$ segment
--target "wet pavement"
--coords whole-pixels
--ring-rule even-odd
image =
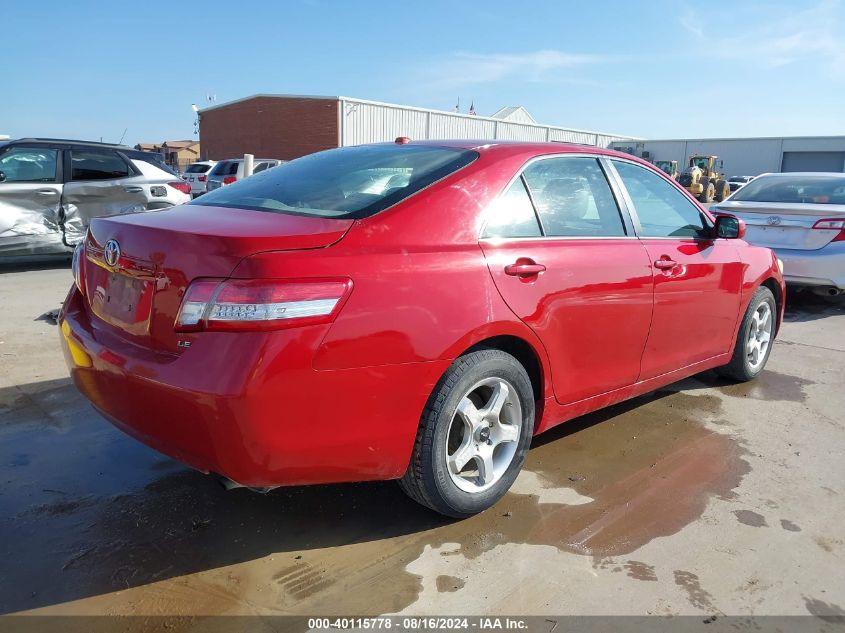
[[[637,399],[569,422],[535,439],[525,470],[510,493],[489,512],[460,522],[443,519],[409,501],[392,482],[278,489],[264,495],[242,489],[226,492],[216,482],[142,446],[104,422],[77,393],[66,376],[55,325],[45,315],[58,306],[70,284],[69,271],[61,266],[0,271],[0,425],[0,612],[147,614],[374,614],[379,613],[834,614],[845,604],[843,502],[845,481],[845,302],[796,295],[767,371],[755,382],[736,386],[708,372]]]

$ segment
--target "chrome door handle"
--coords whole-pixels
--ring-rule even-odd
[[[58,192],[54,190],[48,189],[42,189],[35,192],[39,195],[57,195]]]
[[[139,186],[125,186],[123,191],[130,193],[139,193],[143,191],[143,188]]]

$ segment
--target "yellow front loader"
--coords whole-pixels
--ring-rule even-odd
[[[720,202],[730,195],[730,188],[723,174],[717,171],[717,156],[711,155],[695,155],[690,156],[688,166],[678,178],[680,184],[703,203],[709,203],[715,201]],[[723,168],[723,162],[718,160],[718,167]]]

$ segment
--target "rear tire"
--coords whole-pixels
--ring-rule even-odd
[[[717,202],[721,202],[730,195],[730,188],[728,183],[724,180],[719,180],[716,184],[716,192],[715,199]]]
[[[739,329],[732,358],[728,364],[715,369],[719,375],[743,382],[751,380],[761,373],[767,362],[773,345],[777,312],[777,306],[773,293],[766,287],[760,287],[755,293],[746,311]],[[764,319],[768,319],[767,323],[760,323]]]
[[[457,358],[437,384],[423,412],[408,468],[398,485],[415,501],[444,515],[456,518],[464,518],[486,510],[497,502],[511,486],[522,468],[533,434],[535,409],[532,385],[525,368],[513,356],[496,349],[482,349]]]

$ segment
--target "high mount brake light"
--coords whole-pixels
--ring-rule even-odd
[[[332,322],[353,289],[351,280],[339,278],[322,279],[283,280],[262,279],[250,280],[231,279],[227,280],[198,280],[191,283],[185,294],[175,325],[175,330],[179,332],[224,330],[236,331],[270,330]]]

